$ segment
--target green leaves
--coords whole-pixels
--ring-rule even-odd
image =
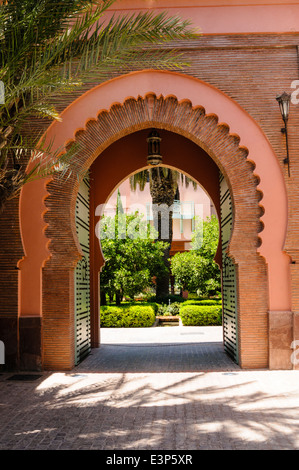
[[[192,249],[197,251],[198,253],[206,258],[213,259],[215,255],[218,246],[219,238],[219,225],[217,217],[214,214],[210,217],[203,221],[202,220],[202,224],[198,224],[193,235],[192,240]]]
[[[187,305],[183,305],[180,309],[180,315],[182,322],[184,326],[203,326],[222,325],[222,306],[211,306]]]
[[[0,186],[6,187],[5,178],[10,177],[6,170],[7,166],[15,166],[16,159],[23,164],[21,177],[16,180],[15,192],[11,186],[10,197],[18,193],[21,186],[29,180],[25,175],[26,164],[40,136],[26,130],[26,124],[34,117],[50,120],[60,120],[59,113],[53,104],[58,93],[69,93],[87,81],[96,84],[100,83],[114,75],[146,68],[160,68],[176,69],[186,65],[182,56],[174,48],[162,46],[165,42],[196,38],[197,34],[191,27],[189,22],[176,17],[170,17],[165,11],[157,15],[150,11],[123,16],[115,14],[105,21],[104,15],[116,0],[15,0],[8,0],[0,4],[0,80],[5,84],[5,103],[0,106],[0,143],[5,141],[6,151],[1,148],[0,165]],[[72,160],[68,160],[63,155],[64,175],[76,170],[76,160],[74,152]],[[51,164],[47,166],[47,174],[55,174],[58,167],[60,176],[59,154],[58,159],[50,158]],[[11,125],[14,129],[8,140],[2,136]],[[43,177],[44,173],[36,166],[35,177]],[[20,141],[26,146],[18,153]],[[5,191],[0,195],[5,203]],[[50,152],[48,148],[45,152],[48,158]]]
[[[143,305],[139,306],[124,306],[120,307],[108,306],[101,306],[101,327],[118,327],[122,328],[127,327],[148,327],[152,326],[155,320],[155,315],[154,310],[152,306],[146,306]]]
[[[211,292],[215,292],[221,288],[220,281],[220,271],[218,266],[214,261],[214,257],[217,249],[219,237],[219,225],[215,215],[203,221],[203,225],[199,224],[197,229],[194,233],[192,240],[192,250],[188,252],[176,254],[171,260],[171,270],[176,282],[177,286],[185,290],[192,292],[200,291],[201,294],[206,295]]]
[[[101,238],[101,245],[106,262],[101,274],[101,288],[111,296],[116,294],[122,297],[124,295],[133,298],[147,287],[151,286],[153,282],[153,276],[165,271],[165,266],[163,261],[164,245],[163,241],[154,243],[150,228],[148,224],[142,220],[142,216],[137,213],[134,215],[127,215],[119,212],[114,218],[108,217],[104,217],[102,222],[106,236]]]
[[[171,271],[175,278],[176,285],[184,290],[187,290],[191,292],[195,292],[203,282],[204,271],[207,261],[203,258],[192,251],[188,252],[178,253],[173,256],[171,260]]]
[[[43,94],[56,91],[68,81],[73,81],[74,77],[87,78],[94,76],[97,82],[106,77],[113,68],[119,73],[128,67],[128,62],[133,67],[152,67],[156,68],[167,67],[178,68],[186,64],[179,60],[177,51],[170,49],[157,51],[148,46],[151,44],[160,45],[167,41],[197,37],[189,22],[176,17],[171,17],[165,12],[158,14],[148,12],[123,16],[113,15],[108,23],[104,23],[103,15],[115,0],[94,2],[90,1],[61,1],[40,0],[39,2],[10,0],[6,4],[0,7],[0,77],[8,87],[22,85],[23,89],[30,88],[30,84],[38,87]]]

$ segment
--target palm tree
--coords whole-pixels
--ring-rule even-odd
[[[145,188],[146,184],[149,181],[150,193],[152,200],[152,205],[154,224],[158,234],[156,240],[162,240],[167,243],[164,253],[164,261],[167,268],[167,273],[157,277],[156,282],[156,294],[157,300],[169,296],[170,265],[169,258],[171,245],[173,237],[173,207],[180,180],[187,188],[191,183],[196,190],[197,183],[193,180],[179,172],[162,166],[156,166],[142,171],[130,177],[130,187],[134,192],[138,186],[142,192]],[[164,227],[167,222],[168,227]]]
[[[180,68],[184,63],[177,53],[169,48],[162,49],[162,44],[166,41],[193,38],[197,36],[192,29],[189,22],[176,17],[169,17],[165,12],[158,14],[149,12],[124,16],[114,16],[105,24],[103,16],[115,0],[0,0],[0,85],[5,84],[5,103],[0,105],[0,213],[8,199],[15,197],[26,182],[58,172],[63,178],[71,170],[71,164],[76,154],[75,147],[61,156],[61,151],[52,154],[50,146],[46,147],[36,132],[32,135],[26,132],[26,126],[33,116],[48,120],[59,120],[59,114],[52,103],[57,94],[68,93],[85,83],[98,83],[116,74],[123,73],[133,69],[152,68]],[[35,150],[34,163],[30,173],[26,173],[26,166]]]

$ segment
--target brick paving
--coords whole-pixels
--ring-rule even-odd
[[[0,449],[55,450],[81,449],[94,450],[247,450],[257,449],[273,450],[291,450],[299,448],[299,371],[242,370],[223,353],[221,339],[222,331],[219,327],[193,328],[170,327],[132,330],[102,330],[102,347],[96,350],[74,370],[67,372],[44,372],[38,380],[27,381],[9,380],[14,374],[4,373],[0,376],[0,420],[1,426]]]

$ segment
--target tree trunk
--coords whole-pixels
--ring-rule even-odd
[[[166,249],[165,249],[163,257],[165,265],[167,268],[167,273],[164,275],[158,275],[156,279],[156,296],[157,300],[168,296],[169,294],[170,272],[170,268],[169,257],[170,247]]]
[[[118,307],[121,303],[121,299],[122,301],[123,295],[120,293],[116,293],[115,297],[116,299],[116,304]]]
[[[173,218],[173,204],[177,185],[176,184],[172,177],[172,173],[169,169],[168,173],[164,173],[162,168],[158,167],[151,169],[150,182],[150,191],[152,199],[152,204],[154,223],[156,229],[158,233],[157,239],[168,243],[168,247],[164,250],[164,261],[168,272],[164,275],[157,276],[156,281],[156,295],[157,299],[169,296],[170,268],[169,256],[173,235],[173,230],[172,226]]]
[[[103,290],[100,290],[100,300],[101,306],[107,305],[107,301],[106,294]]]

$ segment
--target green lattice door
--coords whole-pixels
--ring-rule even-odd
[[[238,335],[237,312],[237,295],[236,272],[235,266],[231,258],[226,254],[232,231],[233,221],[232,201],[229,189],[225,179],[221,173],[220,175],[220,193],[221,215],[221,229],[222,251],[222,286],[223,308],[223,325],[224,347],[226,352],[234,361],[238,363]]]
[[[79,261],[75,270],[75,363],[78,364],[90,353],[91,347],[90,305],[90,256],[89,249],[90,245],[89,238],[89,180],[85,177],[80,186],[76,203],[76,216],[75,216],[77,236],[83,253],[83,258]]]

